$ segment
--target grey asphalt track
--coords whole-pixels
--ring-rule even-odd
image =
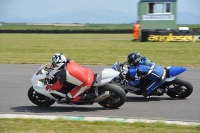
[[[27,96],[27,92],[31,85],[30,80],[35,71],[37,70],[40,65],[31,65],[23,64],[25,65],[17,64],[0,64],[0,114],[25,114],[48,115],[54,115],[77,116],[111,117],[122,118],[141,118],[145,119],[168,120],[189,121],[196,122],[200,122],[200,68],[187,68],[187,71],[180,76],[189,80],[193,84],[194,90],[191,96],[186,99],[182,100],[176,100],[172,99],[166,95],[159,97],[153,97],[149,99],[146,99],[141,96],[137,96],[129,93],[127,95],[127,100],[125,104],[119,109],[105,109],[98,104],[77,106],[73,105],[60,105],[56,103],[50,107],[39,107],[30,102]],[[85,67],[91,68],[95,72],[100,72],[103,68],[111,66],[89,66],[89,65]]]

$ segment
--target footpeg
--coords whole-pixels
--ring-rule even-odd
[[[167,92],[167,89],[159,88],[158,90],[157,88],[157,92],[161,94],[162,94]]]

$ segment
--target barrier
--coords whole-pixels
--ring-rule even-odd
[[[145,42],[144,41],[165,42],[177,42],[175,41],[184,42],[200,42],[200,29],[184,30],[172,30],[154,29],[156,30],[150,29],[144,29],[140,32],[142,33],[141,40],[141,41]],[[114,29],[112,30],[102,29],[100,30],[0,30],[0,33],[27,33],[32,34],[30,33],[47,34],[132,34],[132,29]]]
[[[145,41],[162,42],[200,42],[200,29],[186,30],[162,30],[160,29],[152,30],[145,29],[143,30],[142,31],[141,41]]]

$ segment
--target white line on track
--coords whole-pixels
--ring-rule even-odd
[[[194,122],[190,122],[176,121],[172,121],[156,120],[140,119],[135,119],[121,118],[117,118],[101,117],[83,117],[67,116],[56,116],[50,115],[52,116],[48,115],[32,115],[16,114],[0,114],[0,118],[16,118],[33,119],[47,119],[51,120],[62,119],[68,120],[83,121],[108,121],[123,122],[132,123],[137,122],[152,123],[161,122],[166,124],[170,124],[185,125],[185,126],[190,125],[199,126],[200,124],[200,123]]]

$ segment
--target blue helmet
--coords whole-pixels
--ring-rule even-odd
[[[128,64],[131,66],[135,66],[140,62],[141,58],[141,56],[139,52],[132,52],[128,55],[127,60]]]

